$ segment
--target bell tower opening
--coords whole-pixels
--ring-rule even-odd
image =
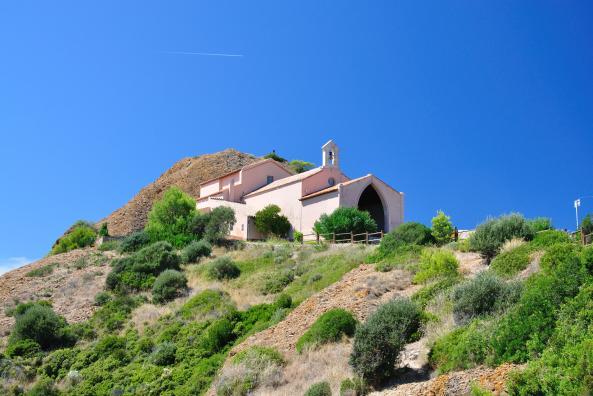
[[[326,144],[322,146],[322,167],[339,167],[339,161],[338,153],[339,149],[333,140],[329,140]]]
[[[367,211],[375,221],[379,230],[385,231],[385,214],[383,205],[381,199],[373,186],[370,185],[365,188],[359,199],[358,206],[359,210]]]

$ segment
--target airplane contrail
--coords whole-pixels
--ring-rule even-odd
[[[200,52],[178,51],[168,51],[164,53],[170,54],[183,55],[190,55],[207,56],[211,56],[230,57],[242,57],[245,55],[239,54],[215,53]]]

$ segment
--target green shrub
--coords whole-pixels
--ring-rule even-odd
[[[112,297],[110,293],[106,292],[100,292],[95,295],[95,305],[100,306],[102,306],[111,301]]]
[[[233,323],[226,319],[219,319],[211,324],[206,331],[204,336],[202,339],[202,348],[210,354],[216,353],[220,351],[231,341],[235,338],[234,328]]]
[[[283,163],[287,163],[288,161],[284,158],[276,154],[275,150],[273,150],[273,151],[263,156],[263,158],[267,158],[272,159],[278,162]]]
[[[280,308],[291,308],[292,304],[292,298],[288,295],[283,293],[278,296],[275,302],[275,305]]]
[[[294,272],[291,270],[284,270],[286,271],[276,272],[268,275],[260,289],[263,295],[279,293],[288,285],[294,280]]]
[[[152,288],[152,295],[154,303],[164,303],[179,297],[182,292],[187,289],[187,277],[182,273],[175,270],[164,270],[156,279]]]
[[[184,263],[194,263],[199,261],[203,257],[209,257],[212,251],[212,246],[208,242],[204,240],[198,241],[193,241],[183,249],[181,256]]]
[[[368,381],[376,383],[388,377],[392,374],[399,356],[405,345],[418,332],[421,316],[420,311],[416,305],[407,299],[396,299],[379,307],[368,319],[365,323],[357,327],[355,334],[353,350],[349,360],[356,374]]]
[[[42,378],[27,392],[27,396],[60,396],[60,391],[56,388],[51,380],[46,378]]]
[[[308,390],[305,392],[304,396],[331,396],[332,394],[330,386],[328,382],[324,381],[325,382],[316,383],[310,386]]]
[[[240,352],[235,355],[232,360],[234,364],[244,363],[251,368],[262,368],[271,363],[282,367],[286,363],[282,355],[276,350],[269,347],[257,346],[253,346]]]
[[[83,222],[77,222],[67,233],[54,244],[50,254],[55,254],[64,253],[76,249],[88,246],[93,245],[97,236],[97,232],[89,223]]]
[[[501,246],[508,240],[515,238],[519,238],[527,240],[531,240],[534,235],[534,231],[522,215],[518,214],[512,214],[508,215],[504,215],[498,218],[491,218],[479,225],[469,239],[470,248],[474,251],[480,252],[483,257],[490,261],[498,252]]]
[[[496,274],[505,277],[512,277],[526,268],[527,268],[530,262],[530,248],[526,243],[513,249],[499,254],[491,261],[490,267]]]
[[[454,316],[457,323],[465,323],[474,318],[500,311],[517,301],[520,295],[520,287],[515,284],[507,284],[496,276],[487,271],[478,274],[474,279],[467,280],[455,288],[452,295],[454,304],[453,309]]]
[[[302,352],[305,347],[315,347],[327,343],[338,342],[345,336],[351,337],[354,333],[357,322],[350,312],[339,308],[334,308],[322,314],[304,334],[299,339],[296,344],[296,348],[298,352]]]
[[[51,263],[53,264],[48,264],[37,268],[30,271],[25,275],[28,277],[44,277],[52,273],[54,269],[57,265],[56,263]]]
[[[189,299],[180,309],[178,313],[182,318],[187,319],[196,320],[215,317],[221,317],[233,312],[235,308],[228,294],[218,290],[213,290],[207,289]]]
[[[530,243],[530,246],[534,248],[546,248],[555,244],[560,243],[567,243],[571,242],[570,236],[566,232],[559,230],[546,230],[544,231],[538,232]]]
[[[269,205],[255,213],[254,221],[256,229],[266,237],[271,236],[282,238],[286,237],[291,227],[291,225],[286,216],[280,215],[281,209],[276,205]]]
[[[293,160],[288,163],[288,165],[296,174],[305,172],[306,171],[313,169],[315,166],[313,163],[305,161],[299,160]]]
[[[107,302],[96,311],[91,319],[91,322],[96,329],[102,329],[110,333],[121,328],[126,320],[128,319],[133,309],[137,307],[143,301],[142,298],[135,298],[128,296],[116,296],[116,297]]]
[[[98,234],[100,237],[104,237],[109,236],[108,228],[108,224],[105,222],[103,223],[102,223],[99,229]]]
[[[41,352],[41,347],[36,341],[29,339],[23,339],[13,342],[8,345],[4,353],[9,357],[21,356],[26,358],[34,356]]]
[[[386,272],[390,271],[394,268],[401,268],[409,270],[416,270],[423,247],[418,245],[410,245],[404,244],[388,252],[379,248],[373,251],[364,261],[368,263],[376,263],[376,269],[382,272]]]
[[[225,256],[214,259],[208,266],[207,273],[209,278],[219,280],[231,279],[236,278],[240,275],[240,270],[238,266],[228,257]]]
[[[314,223],[314,231],[326,238],[330,238],[327,234],[337,233],[336,234],[353,232],[355,234],[370,232],[375,232],[377,229],[377,225],[371,216],[368,211],[362,211],[356,208],[342,207],[335,209],[330,215],[322,214],[320,218]]]
[[[229,235],[236,221],[234,211],[232,208],[220,206],[215,208],[211,211],[207,213],[196,213],[191,225],[192,231],[197,237],[199,239],[203,239],[217,245],[221,245]]]
[[[156,346],[150,357],[151,362],[156,365],[161,366],[165,366],[170,365],[175,363],[175,357],[177,348],[175,344],[171,342],[166,341]]]
[[[372,255],[371,259],[377,261],[387,257],[401,251],[409,245],[425,245],[434,242],[430,229],[422,224],[413,222],[408,222],[401,225],[394,230],[384,235],[384,236],[375,254]]]
[[[452,241],[453,237],[454,228],[450,220],[450,217],[446,215],[443,211],[438,211],[436,216],[432,220],[432,229],[431,233],[433,237],[437,244],[443,245]]]
[[[120,253],[130,253],[135,252],[146,246],[150,244],[150,237],[145,231],[141,230],[142,231],[137,231],[131,234],[126,237],[120,242],[119,249]]]
[[[590,274],[593,274],[593,244],[582,249],[580,256],[581,260],[583,264]]]
[[[64,346],[70,346],[74,344],[76,340],[71,332],[67,323],[64,318],[58,315],[49,307],[45,305],[33,304],[23,312],[16,315],[16,321],[10,336],[9,345],[24,340],[32,340],[39,344],[43,350],[48,350],[58,348]]]
[[[100,246],[99,244],[98,250],[102,252],[109,251],[119,251],[121,243],[117,240],[110,240],[103,242]]]
[[[369,393],[369,389],[367,385],[363,379],[356,377],[350,379],[350,378],[343,380],[340,385],[340,396],[364,396]]]
[[[438,294],[443,293],[451,288],[460,282],[461,277],[446,277],[437,280],[426,285],[416,292],[412,297],[412,301],[413,301],[423,308],[427,306],[429,302],[433,300]]]
[[[532,229],[535,233],[542,231],[548,230],[552,230],[553,228],[551,219],[546,217],[536,217],[538,218],[529,219],[527,222],[528,224]]]
[[[459,276],[458,269],[459,264],[453,253],[447,250],[439,249],[424,249],[421,254],[420,258],[419,269],[413,279],[415,283],[424,283],[430,280],[441,278],[452,277],[454,278]]]
[[[474,320],[466,326],[458,328],[436,340],[429,353],[429,364],[440,373],[444,373],[456,370],[462,370],[471,368],[483,364],[489,357],[489,339],[492,331],[489,323],[478,320]]]
[[[179,188],[174,186],[168,189],[164,194],[162,198],[154,203],[148,215],[148,221],[145,229],[152,242],[161,241],[166,241],[177,247],[181,247],[185,245],[195,238],[191,228],[192,222],[196,214],[196,205],[195,200]]]
[[[298,231],[294,231],[293,234],[293,238],[295,242],[299,243],[303,243],[303,240],[304,236],[302,232]]]
[[[583,219],[580,226],[580,231],[586,235],[592,234],[593,232],[593,217],[591,214],[587,214]]]

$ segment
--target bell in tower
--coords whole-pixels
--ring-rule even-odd
[[[329,140],[326,144],[322,146],[322,167],[339,167],[338,154],[338,149],[337,145],[332,141],[334,140]]]

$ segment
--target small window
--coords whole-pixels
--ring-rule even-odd
[[[274,181],[274,177],[272,176],[267,176],[267,182],[266,180],[267,184],[273,183],[272,182]]]
[[[241,231],[244,231],[244,224],[241,224]]]
[[[331,176],[328,180],[328,185],[330,186],[334,186],[335,184],[335,179],[332,177]]]

